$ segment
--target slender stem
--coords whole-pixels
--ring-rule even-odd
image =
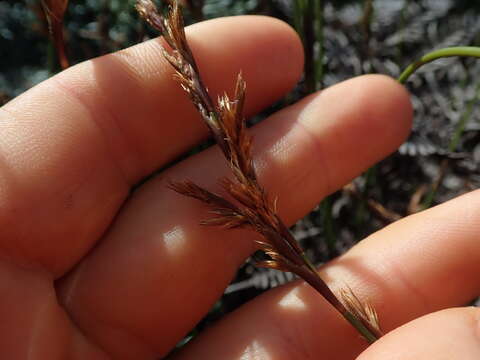
[[[322,87],[323,77],[323,59],[324,55],[323,42],[323,0],[296,0],[293,2],[294,10],[294,26],[300,37],[303,43],[305,54],[305,68],[304,72],[305,86],[305,93],[311,93]]]
[[[58,67],[56,59],[56,49],[54,44],[53,41],[49,41],[47,45],[47,62],[46,66],[51,75],[53,75],[57,72],[58,68]]]
[[[447,169],[449,165],[449,159],[447,158],[442,161],[440,165],[440,169],[438,175],[436,179],[432,185],[421,206],[422,211],[423,210],[429,208],[432,204],[438,190],[438,189],[443,181],[446,174]]]
[[[462,116],[455,129],[455,131],[449,143],[448,150],[451,152],[455,151],[457,147],[466,125],[468,121],[471,117],[474,107],[475,103],[480,99],[480,83],[478,83],[476,87],[474,96],[467,103],[466,108],[462,115]],[[443,181],[446,173],[447,168],[449,164],[449,159],[445,159],[441,164],[439,174],[437,180],[435,181],[422,204],[422,209],[426,209],[430,207],[434,200],[437,193],[439,187]]]
[[[480,47],[465,46],[463,47],[451,47],[445,48],[431,52],[425,55],[418,60],[408,66],[397,79],[399,83],[405,83],[408,79],[417,69],[426,64],[438,59],[457,56],[464,57],[471,57],[480,58]],[[449,144],[449,150],[452,151],[457,147],[460,137],[463,132],[465,124],[470,116],[473,109],[473,105],[480,95],[480,86],[478,84],[474,98],[467,104],[467,108],[462,117]],[[429,192],[422,206],[423,209],[430,207],[436,194],[438,187],[443,179],[448,161],[444,161],[442,164],[440,175]]]
[[[69,62],[66,53],[66,48],[64,39],[62,22],[58,22],[60,23],[55,26],[56,27],[56,31],[54,31],[52,35],[53,37],[56,50],[59,63],[62,69],[65,69],[69,67]]]
[[[323,29],[324,25],[324,0],[312,0],[314,4],[313,7],[315,16],[315,20],[314,29],[316,41],[318,49],[315,60],[315,78],[316,90],[323,88],[324,69],[323,62],[325,54],[324,47],[324,33]]]
[[[371,54],[370,47],[371,29],[371,25],[373,18],[374,11],[373,0],[364,0],[363,13],[362,20],[362,24],[361,24],[364,35],[364,40],[365,48],[367,59],[369,59]]]
[[[304,1],[302,0],[294,0],[293,4],[294,8],[294,26],[302,41],[304,40],[303,27],[303,13]]]
[[[309,284],[335,308],[370,344],[379,338],[381,334],[368,324],[363,322],[360,318],[353,313],[351,313],[332,291],[319,275],[316,268],[311,262],[288,230],[280,221],[281,234],[286,243],[280,242],[275,244],[284,250],[280,253],[293,253],[290,258],[291,264],[289,270],[304,280]],[[300,260],[296,262],[296,254]]]
[[[451,47],[438,50],[428,53],[415,62],[409,65],[397,79],[399,83],[405,83],[407,80],[417,69],[426,64],[441,58],[457,56],[464,57],[473,57],[480,58],[480,47],[470,47],[466,46],[464,47]],[[469,103],[462,119],[456,129],[455,133],[450,142],[448,150],[453,151],[458,144],[459,139],[463,131],[465,124],[469,117],[473,108],[473,105],[478,96],[480,89],[480,87],[478,87],[474,98]],[[437,180],[428,194],[422,206],[423,209],[430,207],[436,194],[438,187],[443,179],[448,161],[445,161],[442,165],[442,169]]]
[[[470,47],[467,46],[463,47],[451,47],[438,50],[429,53],[425,55],[418,60],[408,66],[398,78],[398,82],[405,83],[410,76],[419,68],[424,65],[435,60],[447,57],[452,57],[456,56],[465,57],[473,57],[480,58],[480,47]]]
[[[368,193],[370,188],[373,187],[375,180],[375,176],[376,169],[374,165],[365,172],[363,176],[365,180],[365,185],[363,189],[364,190],[360,190],[361,194],[360,195],[356,213],[355,216],[355,223],[358,227],[362,227],[362,224],[366,221],[366,217],[368,216],[367,210],[369,206],[368,202],[369,198]]]
[[[303,258],[307,268],[302,268],[297,271],[297,275],[301,277],[322,295],[345,319],[370,343],[372,343],[379,339],[381,335],[374,329],[365,324],[355,315],[347,310],[347,309],[343,304],[335,295],[321,278],[318,273],[315,267],[303,253]]]
[[[475,103],[480,99],[480,81],[476,87],[474,97],[467,102],[466,108],[462,115],[462,116],[455,129],[455,131],[450,141],[448,148],[449,151],[454,152],[457,147],[461,137],[464,131],[466,124],[471,117],[474,107]]]
[[[316,70],[315,67],[315,55],[314,51],[315,43],[315,37],[314,24],[315,20],[314,7],[314,0],[307,0],[307,2],[303,16],[303,29],[304,41],[305,63],[304,67],[305,77],[305,89],[307,94],[312,93],[316,90],[315,75]]]
[[[375,341],[379,339],[379,336],[369,329],[355,316],[351,313],[349,312],[345,312],[347,313],[342,313],[342,314],[347,321],[356,329],[360,332],[363,337],[371,344],[375,342]]]
[[[307,282],[315,289],[336,309],[343,315],[344,313],[348,312],[346,308],[331,290],[328,286],[318,274],[317,270],[307,257],[303,254],[303,259],[305,263],[305,267],[301,267],[296,273]]]

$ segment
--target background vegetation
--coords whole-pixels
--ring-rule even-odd
[[[415,109],[415,120],[412,135],[399,151],[372,168],[343,189],[332,195],[294,226],[293,230],[317,265],[343,252],[365,236],[394,220],[478,187],[480,183],[480,111],[477,106],[480,94],[480,62],[473,59],[452,58],[439,61],[422,68],[407,82]],[[196,6],[187,15],[187,22],[229,15],[246,14],[264,14],[277,17],[292,24],[302,34],[308,59],[304,79],[290,95],[250,121],[257,122],[273,111],[298,99],[307,93],[364,73],[381,73],[396,77],[410,62],[429,51],[449,46],[465,45],[478,46],[480,41],[480,4],[466,0],[376,0],[341,1],[299,0],[198,0],[189,2]],[[0,0],[0,104],[15,96],[58,71],[54,50],[48,39],[47,25],[38,0]],[[129,46],[154,35],[139,19],[133,7],[134,0],[71,0],[65,20],[69,58],[74,63]],[[247,263],[212,311],[185,340],[189,339],[218,317],[232,310],[266,289],[289,280],[293,277],[270,270],[255,269]]]

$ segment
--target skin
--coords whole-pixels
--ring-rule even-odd
[[[193,107],[172,78],[171,69],[161,57],[158,39],[119,52],[76,65],[19,96],[0,109],[0,278],[0,347],[3,358],[36,360],[75,359],[156,359],[164,355],[196,324],[221,294],[238,267],[253,250],[252,233],[200,227],[197,222],[208,215],[204,206],[165,189],[167,179],[190,179],[212,190],[218,190],[217,179],[228,173],[218,149],[211,148],[161,172],[131,192],[133,186],[202,140],[207,134]],[[459,307],[478,294],[480,254],[480,193],[474,192],[437,207],[402,220],[373,235],[319,271],[335,290],[348,284],[358,296],[376,306],[386,336],[368,348],[349,325],[313,290],[299,282],[271,290],[218,322],[172,359],[355,359],[478,359],[480,352],[479,310]],[[278,196],[280,216],[290,225],[326,196],[396,149],[409,133],[412,112],[407,92],[393,80],[383,76],[373,75],[353,79],[311,96],[279,112],[253,128],[255,160],[261,180],[270,193]],[[240,68],[248,84],[247,117],[289,92],[300,76],[303,63],[301,44],[291,28],[277,20],[261,17],[236,17],[205,22],[188,28],[188,37],[212,94],[231,89]]]

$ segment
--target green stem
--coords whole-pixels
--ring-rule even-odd
[[[322,87],[323,77],[323,59],[324,55],[323,46],[323,0],[296,0],[293,2],[294,8],[294,26],[300,37],[304,46],[305,56],[305,93],[311,93]]]
[[[373,166],[367,170],[363,175],[365,179],[365,184],[364,188],[360,192],[360,196],[354,221],[356,226],[360,229],[364,228],[363,224],[366,220],[368,215],[368,200],[369,196],[368,195],[369,189],[373,187],[376,180],[376,168],[377,167]]]
[[[371,344],[378,340],[378,337],[371,332],[358,318],[351,313],[350,312],[346,312],[342,314],[343,316],[357,331]]]
[[[480,99],[480,81],[476,87],[474,97],[467,102],[466,108],[460,120],[455,129],[455,131],[450,141],[448,148],[450,152],[455,151],[457,147],[461,137],[464,131],[466,124],[471,117],[474,107],[475,103]]]
[[[429,53],[425,55],[418,60],[408,66],[397,79],[399,83],[404,84],[415,71],[422,66],[438,59],[457,56],[464,57],[471,57],[480,58],[480,47],[466,46],[461,47],[451,47],[438,50]],[[480,95],[480,83],[477,88],[475,97],[468,103],[467,108],[461,120],[457,126],[449,145],[449,150],[452,151],[457,147],[459,140],[464,130],[465,125],[472,112],[474,103]],[[428,208],[433,201],[439,184],[442,180],[444,174],[441,174],[436,185],[432,187],[423,204],[422,208]]]
[[[50,75],[54,75],[57,71],[57,63],[56,58],[55,47],[53,41],[49,41],[47,45],[47,68],[49,71]]]
[[[303,43],[304,39],[303,26],[303,21],[304,1],[302,0],[294,0],[294,5],[293,3],[294,9],[294,26],[297,32],[302,40]]]
[[[314,0],[307,0],[305,6],[303,17],[303,26],[305,61],[304,69],[305,75],[305,94],[313,93],[316,89],[315,76],[315,55],[314,51],[315,45],[315,33],[314,29],[315,23]]]
[[[449,165],[449,159],[447,158],[441,162],[440,167],[439,173],[436,179],[432,185],[423,202],[420,209],[424,210],[430,207],[431,206],[439,188],[445,176],[447,169]]]
[[[370,58],[371,53],[370,48],[371,29],[371,25],[373,20],[374,11],[373,0],[364,0],[363,14],[361,22],[362,29],[364,34],[364,39],[366,54],[367,58]]]
[[[451,152],[455,151],[457,147],[466,125],[468,121],[471,117],[474,107],[476,103],[480,98],[480,83],[478,83],[473,98],[468,101],[465,109],[460,120],[457,125],[448,146],[448,150]],[[435,181],[422,204],[422,209],[426,209],[430,207],[433,202],[439,187],[442,182],[446,172],[449,163],[447,158],[442,163],[440,169],[440,173],[437,180]]]
[[[418,60],[408,66],[398,78],[398,82],[404,84],[407,80],[417,69],[426,64],[441,58],[458,56],[463,57],[473,57],[480,58],[480,47],[471,47],[466,46],[462,47],[451,47],[438,50],[429,53],[425,55]]]
[[[339,312],[370,344],[378,340],[381,335],[376,333],[375,330],[371,329],[367,326],[356,316],[352,313],[348,311],[346,307],[338,299],[328,287],[325,282],[321,279],[315,267],[305,255],[304,253],[302,256],[305,263],[306,267],[301,267],[297,273],[297,275],[304,279],[307,282],[315,289]]]

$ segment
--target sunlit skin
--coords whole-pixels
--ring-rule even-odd
[[[217,179],[229,172],[218,149],[211,148],[165,170],[130,194],[131,187],[205,138],[207,132],[191,104],[172,77],[171,69],[161,56],[159,40],[152,40],[121,52],[78,64],[28,91],[0,109],[0,260],[0,348],[3,359],[35,360],[78,359],[157,359],[166,354],[198,322],[222,293],[238,267],[253,250],[252,232],[200,227],[197,223],[208,215],[201,204],[170,191],[165,185],[169,179],[187,179],[218,192]],[[429,210],[406,218],[369,237],[340,258],[321,268],[321,275],[335,290],[347,284],[363,299],[375,305],[386,336],[367,349],[366,343],[317,293],[304,284],[296,283],[269,291],[218,322],[172,359],[247,360],[325,359],[479,359],[479,310],[459,307],[478,294],[480,258],[480,193],[474,192]],[[326,196],[393,151],[407,138],[413,113],[406,90],[389,77],[372,75],[346,81],[278,112],[253,128],[255,163],[263,186],[279,198],[278,209],[285,222],[291,225]],[[232,17],[200,23],[187,29],[188,37],[208,86],[214,95],[233,88],[236,74],[241,69],[247,83],[247,115],[253,115],[287,93],[299,79],[303,64],[301,44],[292,29],[277,20],[261,17]]]

